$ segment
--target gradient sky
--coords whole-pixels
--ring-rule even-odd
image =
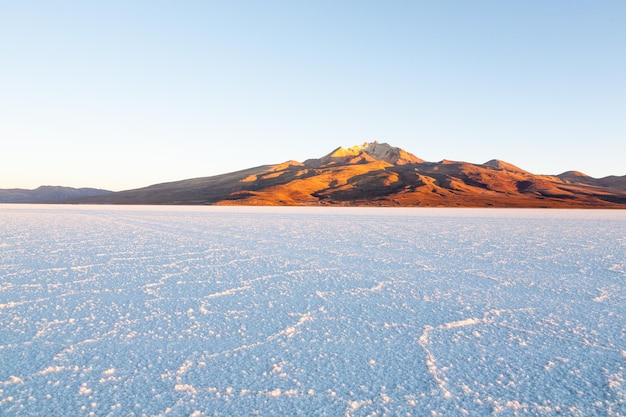
[[[43,184],[123,190],[168,181],[219,174],[259,165],[319,157],[336,148],[376,140],[401,147],[428,161],[447,159],[481,163],[496,157],[538,174],[557,174],[573,168],[595,177],[626,174],[626,0],[388,1],[38,1],[0,0],[0,188],[34,188]]]

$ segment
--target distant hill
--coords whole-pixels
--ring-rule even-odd
[[[626,208],[626,176],[618,177],[614,176],[597,179],[572,171],[557,175],[535,175],[504,161],[494,160],[481,164],[453,161],[427,162],[404,150],[385,143],[372,142],[348,148],[339,147],[321,158],[309,159],[303,162],[289,161],[274,165],[265,165],[222,175],[184,180],[86,198],[72,199],[67,202],[103,204],[166,204],[205,205],[329,205],[362,206],[486,207]]]
[[[34,190],[22,189],[0,189],[0,203],[53,203],[66,202],[71,199],[78,199],[87,197],[100,196],[106,195],[112,193],[111,191],[91,188],[76,188],[56,186],[41,186]]]

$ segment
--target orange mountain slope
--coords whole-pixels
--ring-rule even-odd
[[[404,150],[384,143],[373,142],[348,148],[338,148],[323,157],[302,162],[290,161],[276,165],[268,165],[217,176],[179,181],[82,200],[79,202],[123,204],[201,204],[224,205],[311,205],[485,207],[619,208],[626,208],[626,176],[597,179],[572,171],[555,176],[535,175],[503,161],[493,160],[480,164],[453,161],[427,162]]]

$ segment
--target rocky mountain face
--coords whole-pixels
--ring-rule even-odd
[[[349,148],[338,148],[323,157],[302,162],[290,161],[275,165],[267,165],[227,174],[154,185],[149,187],[76,200],[75,202],[123,204],[199,204],[222,205],[329,205],[362,206],[489,207],[621,208],[626,208],[626,176],[596,179],[577,172],[567,172],[556,176],[536,175],[503,161],[492,160],[482,164],[452,161],[427,162],[406,151],[385,143],[372,142]]]
[[[110,191],[91,188],[76,188],[56,186],[42,186],[33,190],[23,189],[0,189],[0,203],[54,203],[65,202],[76,199],[95,196],[101,196],[113,193]]]

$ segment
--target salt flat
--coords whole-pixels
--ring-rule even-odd
[[[13,206],[0,206],[0,416],[80,415],[109,416],[300,415],[359,416],[440,415],[626,415],[626,211],[425,209]]]

